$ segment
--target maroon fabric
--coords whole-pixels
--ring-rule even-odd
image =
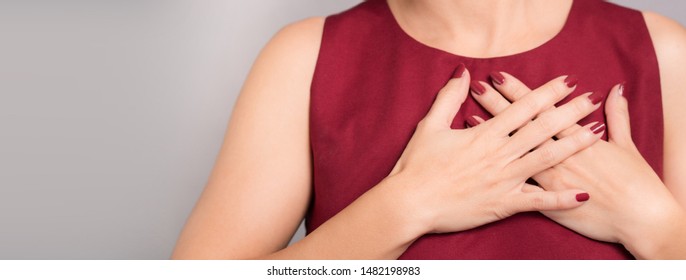
[[[659,77],[655,53],[641,12],[601,1],[583,0],[575,1],[562,31],[551,40],[532,50],[513,55],[493,58],[473,58],[456,55],[427,46],[411,38],[399,27],[385,1],[367,1],[347,11],[327,18],[320,52],[311,89],[310,131],[314,169],[313,201],[306,222],[308,232],[312,231],[344,208],[387,176],[410,139],[419,120],[424,117],[434,100],[436,93],[443,87],[458,64],[463,62],[471,72],[473,79],[488,81],[488,73],[495,70],[510,72],[534,89],[559,75],[576,74],[580,80],[577,90],[562,103],[584,92],[599,91],[606,95],[613,85],[626,80],[625,96],[629,99],[633,138],[640,151],[658,174],[662,174],[663,126]],[[402,255],[400,259],[621,259],[633,257],[620,245],[594,241],[565,228],[536,212],[521,214],[471,230],[459,233],[427,235],[419,239]],[[469,97],[453,122],[453,128],[463,128],[465,116],[478,115],[486,118],[491,116]],[[595,121],[605,121],[603,109],[578,122],[583,125]]]

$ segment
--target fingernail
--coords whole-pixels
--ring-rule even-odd
[[[597,92],[593,92],[592,94],[588,96],[589,99],[593,105],[596,105],[600,103],[604,98],[601,93]]]
[[[493,82],[498,85],[502,85],[504,83],[505,79],[505,77],[499,72],[495,71],[490,73],[490,76]]]
[[[477,95],[481,95],[486,92],[486,88],[478,81],[472,81],[470,85],[471,91],[473,92]]]
[[[625,82],[622,82],[619,86],[618,88],[618,92],[619,96],[624,96],[624,93],[623,93],[625,85]]]
[[[578,82],[578,78],[574,75],[570,75],[565,78],[564,82],[567,87],[572,88],[576,86]]]
[[[452,77],[455,78],[460,78],[462,77],[464,73],[466,68],[464,64],[462,63],[460,63],[454,71]]]
[[[465,122],[465,126],[469,128],[471,127],[475,127],[480,124],[479,123],[474,117],[475,116],[470,116],[472,117],[468,117]]]
[[[595,134],[599,134],[603,132],[605,128],[605,124],[603,123],[597,123],[591,127],[590,130]]]
[[[576,195],[576,199],[578,202],[582,202],[586,201],[590,199],[590,195],[587,193],[580,193]]]

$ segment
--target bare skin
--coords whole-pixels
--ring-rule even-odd
[[[578,191],[545,194],[564,197],[562,204],[544,203],[545,198],[534,199],[538,204],[522,199],[520,203],[498,211],[504,214],[481,213],[472,221],[440,219],[451,209],[428,209],[425,205],[396,202],[407,201],[408,194],[419,195],[405,183],[428,176],[420,171],[422,157],[432,151],[421,151],[421,144],[412,145],[414,152],[407,150],[403,157],[414,161],[417,168],[395,169],[404,171],[392,175],[322,226],[293,246],[285,248],[306,211],[310,193],[311,176],[308,131],[309,88],[321,38],[323,18],[313,18],[287,26],[275,36],[260,54],[241,92],[228,127],[226,137],[208,184],[186,225],[172,258],[195,259],[278,258],[353,258],[357,259],[396,258],[422,233],[459,230],[528,209],[544,210],[573,208],[580,204],[568,198]],[[454,18],[469,18],[472,22],[453,22],[447,15],[436,14],[432,17],[447,27],[428,37],[414,36],[435,47],[450,46],[453,40],[476,43],[454,51],[476,57],[491,57],[515,53],[535,47],[555,35],[563,25],[567,10],[558,8],[569,1],[500,1],[488,1],[414,1],[422,5],[414,6],[405,1],[392,1],[392,8],[403,28],[411,34],[428,23],[416,22],[403,24],[402,17],[418,18],[433,11],[450,11]],[[680,109],[686,104],[686,93],[676,84],[685,78],[681,66],[686,64],[686,31],[679,25],[658,15],[646,14],[646,19],[657,50],[662,80],[665,121],[665,184],[682,205],[686,205],[686,178],[681,171],[686,164],[686,146],[677,144],[686,136],[686,117]],[[424,133],[421,141],[439,141],[440,137],[460,133],[467,135],[468,131],[447,131],[434,125]],[[526,186],[511,178],[510,183],[491,197],[496,200],[504,195],[513,195]],[[552,16],[535,22],[499,20],[523,17],[526,9]],[[519,34],[537,26],[546,26],[550,28],[537,28],[536,36],[523,40]],[[449,30],[463,29],[468,25],[473,32],[463,33],[464,37],[455,38]],[[491,9],[477,17],[469,16],[484,9],[482,5],[497,5],[503,9]],[[459,81],[452,84],[453,98],[460,98],[461,90]],[[413,209],[399,209],[398,205],[407,205]],[[484,45],[497,46],[485,50]],[[405,213],[421,213],[411,217]],[[498,36],[507,33],[513,36]]]
[[[469,57],[496,57],[520,53],[537,47],[556,35],[563,27],[572,4],[572,0],[531,0],[523,1],[483,0],[479,1],[449,0],[415,1],[411,0],[388,1],[388,3],[398,23],[407,34],[426,45],[453,53]]]
[[[608,242],[621,243],[637,258],[665,259],[686,257],[686,239],[681,238],[683,232],[686,232],[686,212],[641,155],[632,140],[627,101],[622,95],[624,88],[617,84],[608,96],[605,106],[608,123],[609,138],[607,142],[600,141],[588,148],[568,158],[554,167],[539,173],[533,177],[545,190],[560,190],[582,186],[595,198],[584,207],[563,211],[543,211],[545,215],[573,230],[594,239]],[[497,91],[485,83],[486,91],[480,95],[474,95],[475,99],[495,116],[510,106],[508,100],[518,100],[529,94],[530,89],[514,77],[506,73],[502,73],[505,78],[503,84],[496,84]],[[584,129],[579,126],[572,126],[558,135],[562,137],[579,129]]]

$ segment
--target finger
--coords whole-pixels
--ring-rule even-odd
[[[531,211],[545,211],[570,209],[578,207],[584,204],[584,202],[590,199],[590,195],[585,191],[578,189],[569,189],[571,190],[553,191],[541,191],[517,194],[512,201],[512,209],[515,213]]]
[[[486,121],[481,118],[481,117],[474,115],[475,116],[467,117],[465,123],[465,127],[469,128],[478,126],[480,124]]]
[[[522,82],[513,76],[508,73],[504,72],[492,72],[490,76],[493,81],[496,89],[508,100],[512,102],[519,100],[532,90]]]
[[[608,125],[609,141],[624,147],[633,147],[633,142],[631,136],[630,119],[628,109],[628,103],[626,99],[623,95],[624,87],[623,83],[612,88],[605,106]]]
[[[496,86],[500,85],[502,89],[498,91],[486,83],[475,81],[470,86],[472,95],[478,103],[494,116],[497,115],[511,105],[510,101],[503,96],[505,92],[521,90],[522,93],[518,94],[509,94],[516,100],[518,100],[525,95],[524,91],[529,91],[528,87],[527,87],[517,80],[510,83],[519,83],[518,85],[512,86],[509,89],[505,87],[505,78],[498,80],[499,78],[492,73],[491,76]],[[581,127],[581,126],[575,124],[555,135],[559,138],[568,136]],[[513,77],[507,81],[515,80]],[[555,108],[554,106],[545,111]],[[471,127],[476,125],[470,124]],[[497,83],[501,81],[501,85]],[[480,83],[477,85],[474,83]]]
[[[515,77],[505,72],[492,72],[490,76],[494,83],[496,90],[507,100],[511,102],[519,100],[532,91],[525,84]],[[575,124],[570,127],[562,131],[556,135],[559,138],[565,137],[571,134],[582,126]],[[577,81],[576,76],[568,76],[564,81],[576,85]],[[491,114],[496,115],[496,113],[491,112]],[[555,108],[552,107],[548,109]]]
[[[531,178],[540,184],[541,188],[548,191],[554,191],[560,189],[561,184],[555,184],[559,181],[558,172],[556,172],[554,168],[549,168],[532,176]],[[579,128],[582,129],[584,128]]]
[[[470,91],[475,100],[485,109],[494,116],[499,114],[507,109],[511,104],[506,98],[493,88],[485,82],[477,81],[473,81],[470,86]]]
[[[459,64],[454,71],[453,76],[450,80],[439,92],[434,102],[425,119],[429,123],[438,125],[442,127],[450,127],[453,120],[459,109],[465,100],[467,95],[468,84],[470,79],[469,73],[463,64]]]
[[[577,84],[564,81],[569,78],[564,76],[555,79],[528,94],[521,99],[515,102],[501,113],[488,121],[496,135],[507,135],[511,132],[527,123],[537,115],[546,109],[552,107],[556,103],[561,100],[572,92]]]
[[[552,141],[542,145],[538,148],[510,164],[510,173],[519,178],[528,178],[558,164],[579,151],[590,146],[602,137],[602,130],[594,132],[592,129],[599,124],[591,123],[578,130],[572,134],[557,141]]]
[[[514,156],[520,156],[546,141],[559,132],[575,124],[575,123],[600,107],[598,93],[587,93],[575,98],[561,107],[555,108],[542,113],[535,119],[518,130],[512,137],[509,143]]]
[[[559,183],[558,185],[559,178],[553,168],[549,168],[536,174],[531,177],[543,187],[547,190],[559,190]],[[584,127],[577,125],[574,126],[577,128],[570,128],[566,131],[573,131],[564,137],[567,137],[578,131],[586,129],[590,129],[593,133],[598,134],[599,139],[602,137],[605,126],[603,123],[593,122]],[[551,139],[546,141],[543,145],[556,142]]]
[[[534,192],[538,192],[545,191],[545,190],[538,186],[526,183],[522,186],[521,190],[522,192],[527,193]]]

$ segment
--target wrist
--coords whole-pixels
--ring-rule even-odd
[[[432,232],[432,216],[426,204],[422,202],[422,197],[421,193],[417,193],[417,183],[412,180],[413,176],[408,176],[402,172],[386,177],[378,187],[380,192],[387,202],[390,210],[392,219],[403,225],[401,229],[409,239],[415,240],[425,234]]]

